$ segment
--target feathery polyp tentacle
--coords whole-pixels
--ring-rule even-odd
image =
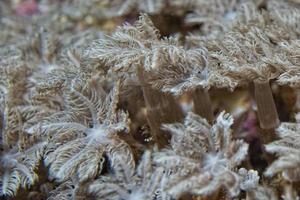
[[[97,115],[97,110],[92,102],[86,97],[79,92],[77,91],[72,87],[71,88],[71,92],[72,92],[86,103],[87,106],[91,113],[92,118],[92,122],[94,126],[98,125],[99,123]]]
[[[41,126],[41,128],[46,129],[56,128],[60,128],[65,129],[63,128],[70,130],[74,129],[78,131],[84,131],[82,132],[87,133],[89,129],[85,126],[79,123],[73,122],[59,122],[57,123],[53,123],[46,125],[46,124]]]

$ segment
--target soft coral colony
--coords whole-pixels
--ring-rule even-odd
[[[300,119],[297,113],[299,108],[300,62],[300,2],[296,0],[253,0],[171,1],[167,0],[89,1],[77,0],[69,1],[0,1],[0,25],[2,29],[0,36],[0,121],[1,141],[0,174],[0,197],[6,199],[43,199],[56,200],[67,199],[148,200],[224,199],[269,200],[298,200],[300,195]]]

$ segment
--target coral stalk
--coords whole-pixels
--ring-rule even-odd
[[[191,94],[194,102],[194,112],[202,117],[206,119],[210,122],[214,121],[212,120],[214,119],[212,106],[210,98],[208,91],[202,88],[198,88],[200,89],[197,89]]]
[[[137,68],[139,81],[141,85],[146,106],[147,110],[146,116],[152,133],[153,138],[160,148],[165,146],[168,142],[168,137],[165,131],[160,128],[162,123],[179,122],[183,117],[183,113],[179,106],[176,102],[172,95],[159,92],[159,91],[152,89],[150,84],[145,81],[145,75],[143,69]]]
[[[279,124],[279,120],[277,110],[274,101],[271,89],[268,80],[262,81],[260,81],[256,80],[255,82],[254,80],[255,92],[255,97],[257,105],[258,115],[258,116],[260,123],[260,127],[263,129],[271,129],[276,128]]]
[[[297,197],[297,193],[293,188],[293,186],[291,182],[285,181],[283,184],[283,190],[284,196],[283,194],[283,199],[288,200],[299,199],[299,197]]]

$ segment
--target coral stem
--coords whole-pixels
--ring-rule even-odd
[[[263,129],[271,129],[276,128],[279,124],[279,120],[277,110],[274,101],[271,89],[268,80],[264,81],[254,81],[255,91],[255,96],[257,107],[258,112],[258,116],[260,123],[260,127]]]
[[[168,136],[166,132],[161,129],[161,124],[166,123],[177,122],[183,119],[183,113],[179,106],[176,102],[172,95],[168,94],[165,94],[153,89],[145,80],[144,72],[142,69],[138,69],[138,77],[141,85],[146,106],[147,110],[147,114],[146,116],[154,139],[158,144],[159,147],[162,147],[168,144]]]
[[[285,181],[283,183],[283,187],[284,199],[286,200],[290,200],[297,199],[297,194],[294,190],[293,188],[293,184],[291,182]]]
[[[214,119],[212,106],[210,98],[208,91],[202,88],[197,88],[192,94],[192,96],[194,104],[194,112],[202,117],[206,119],[210,122],[214,121],[212,120]]]

